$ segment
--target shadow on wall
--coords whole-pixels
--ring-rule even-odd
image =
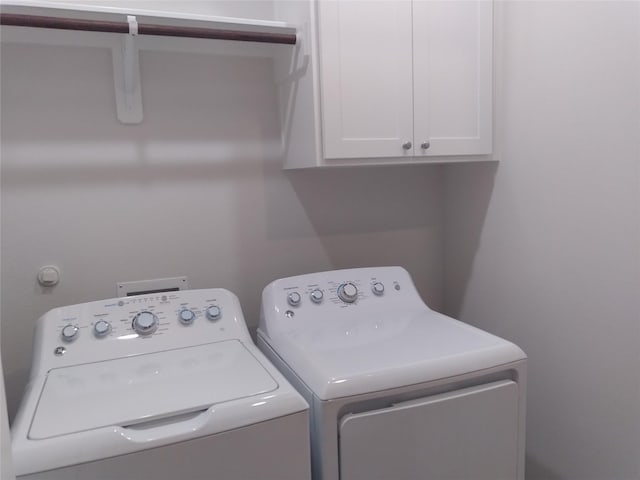
[[[424,166],[360,167],[289,171],[287,175],[317,234],[322,236],[350,233],[367,233],[438,226],[441,220],[440,210],[432,208],[439,205],[441,171],[438,166]]]
[[[286,178],[295,192],[298,201],[290,204],[301,209],[308,221],[297,223],[313,230],[296,232],[296,234],[314,236],[334,268],[346,268],[387,265],[399,265],[405,267],[412,275],[418,289],[433,308],[442,308],[442,278],[443,272],[442,251],[442,168],[434,165],[384,167],[312,169],[286,172]],[[290,236],[295,229],[287,216],[268,210],[270,236],[277,236],[280,231],[288,231]],[[314,265],[307,265],[306,271],[318,270]]]
[[[446,165],[444,175],[445,192],[444,219],[445,242],[444,246],[445,268],[444,282],[445,300],[445,313],[458,319],[461,312],[467,288],[473,273],[474,261],[480,245],[483,230],[499,164],[494,162]]]
[[[549,480],[561,480],[563,477],[554,472],[544,465],[538,462],[538,460],[528,454],[526,457],[525,478],[531,478]]]

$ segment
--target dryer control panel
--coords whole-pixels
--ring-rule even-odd
[[[37,325],[34,347],[34,368],[39,370],[106,360],[233,339],[251,341],[237,297],[226,289],[202,289],[150,294],[104,300],[52,309],[40,318]]]
[[[259,330],[269,337],[271,331],[287,332],[302,337],[310,336],[319,341],[325,337],[333,342],[346,338],[353,339],[357,330],[360,337],[365,329],[376,335],[387,335],[389,329],[395,330],[401,327],[405,319],[429,310],[418,293],[408,272],[402,267],[374,267],[320,272],[275,280],[264,289]]]
[[[325,310],[333,306],[340,309],[347,308],[359,308],[363,309],[368,307],[401,309],[411,303],[423,304],[407,271],[400,267],[379,267],[342,270],[315,273],[276,280],[266,287],[263,296],[263,305],[275,304],[279,309],[287,309],[318,308],[322,306]],[[270,297],[267,302],[265,296]]]

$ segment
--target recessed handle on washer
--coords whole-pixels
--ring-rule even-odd
[[[199,430],[208,422],[211,415],[211,411],[206,409],[153,420],[126,426],[118,427],[122,436],[135,443],[146,443],[170,437],[174,437]]]

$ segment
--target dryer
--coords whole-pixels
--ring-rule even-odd
[[[303,395],[310,405],[312,468],[314,480],[401,480],[434,479],[512,480],[524,478],[525,388],[526,354],[514,344],[430,309],[422,301],[407,271],[397,266],[330,271],[275,280],[264,289],[257,344]]]
[[[238,300],[235,295],[223,288],[150,294],[93,302],[54,309],[39,319],[36,329],[31,378],[12,429],[14,465],[18,478],[26,480],[112,479],[159,480],[217,478],[244,480],[298,480],[310,477],[308,414],[308,404],[254,345],[250,338]]]

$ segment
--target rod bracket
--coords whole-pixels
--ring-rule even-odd
[[[126,124],[138,124],[142,122],[143,116],[139,61],[139,52],[137,43],[138,29],[138,23],[136,17],[128,14],[127,19],[129,30],[127,34],[122,35],[119,44],[112,48],[112,53],[117,116],[120,122]]]

